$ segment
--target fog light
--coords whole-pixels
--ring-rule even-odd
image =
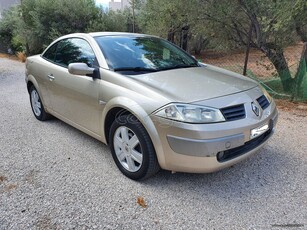
[[[218,162],[219,161],[223,160],[224,156],[224,151],[220,151],[222,152],[218,152],[217,157]]]

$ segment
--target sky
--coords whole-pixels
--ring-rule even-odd
[[[111,1],[109,0],[95,0],[97,5],[102,5],[106,7],[107,5],[108,7],[108,3]]]
[[[110,0],[95,0],[97,5],[103,5],[104,7],[108,7]],[[115,0],[115,2],[119,2],[121,0]]]

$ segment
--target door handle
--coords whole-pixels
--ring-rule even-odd
[[[47,75],[50,81],[52,81],[56,78],[52,75],[54,74],[49,74]]]

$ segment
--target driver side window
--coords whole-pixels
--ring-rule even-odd
[[[68,38],[70,39],[65,39],[60,41],[45,52],[44,57],[49,60],[54,62],[54,63],[62,66],[67,68],[70,63],[74,63],[79,62],[85,63],[90,67],[97,67],[98,63],[94,53],[91,47],[88,42],[82,39],[78,38]]]

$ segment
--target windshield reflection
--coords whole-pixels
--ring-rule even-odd
[[[170,43],[160,38],[143,36],[144,37],[116,36],[102,36],[95,38],[99,45],[105,57],[110,68],[116,71],[131,71],[140,73],[141,72],[150,72],[166,70],[178,68],[196,67],[199,66],[197,61],[191,56],[182,50]]]

